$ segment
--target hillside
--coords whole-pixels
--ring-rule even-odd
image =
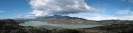
[[[65,28],[55,29],[41,28],[38,28],[30,26],[21,26],[17,24],[13,24],[16,23],[18,23],[11,19],[9,20],[0,20],[0,33],[132,33],[133,29],[133,24],[117,24],[102,26],[90,28],[82,28],[68,29]]]

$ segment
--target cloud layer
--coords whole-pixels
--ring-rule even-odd
[[[133,13],[130,9],[126,9],[124,10],[120,10],[116,11],[120,14],[125,15],[133,15]]]
[[[133,3],[133,0],[129,0],[130,3]]]
[[[0,11],[0,13],[4,12],[6,11]]]
[[[123,1],[127,1],[131,3],[133,3],[133,0],[120,0]]]
[[[84,1],[85,0],[31,0],[30,3],[30,4],[34,10],[31,14],[37,16],[43,16],[52,15],[56,15],[59,14],[57,15],[71,14],[79,13],[84,12],[94,11],[98,11],[98,10],[87,5]]]
[[[75,14],[71,14],[68,16],[77,17],[84,18],[90,20],[107,20],[114,19],[127,20],[133,20],[133,11],[130,9],[129,8],[120,10],[115,10],[117,14],[118,12],[118,15],[122,15],[123,16],[119,16],[109,15],[104,12],[101,11],[108,11],[107,10],[102,8],[101,10],[99,9],[97,9],[101,12],[95,13],[81,13]],[[113,11],[112,15],[114,13]],[[103,9],[104,10],[102,10],[102,9]],[[112,12],[112,9],[111,10]]]

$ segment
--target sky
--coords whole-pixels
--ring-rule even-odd
[[[59,15],[67,15],[73,17],[77,17],[86,19],[91,20],[100,20],[113,19],[128,20],[133,20],[133,0],[0,0],[0,19],[11,18],[33,18],[42,16],[46,16]]]

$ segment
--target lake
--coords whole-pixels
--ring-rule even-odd
[[[101,25],[70,25],[58,24],[49,24],[46,22],[34,21],[30,21],[22,23],[19,25],[26,26],[32,26],[37,27],[50,28],[87,28],[99,26],[103,26]]]

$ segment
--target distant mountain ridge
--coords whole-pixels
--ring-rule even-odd
[[[86,20],[88,19],[86,19],[75,17],[66,16],[58,15],[55,15],[51,16],[41,17],[35,18],[38,19],[45,18],[43,19],[55,18],[59,19],[63,18],[74,19]]]
[[[53,24],[80,24],[87,25],[85,24],[90,25],[98,25],[96,24],[100,25],[98,24],[103,25],[117,24],[123,24],[128,23],[133,24],[133,20],[99,20],[101,21],[89,20],[85,19],[76,17],[65,16],[59,15],[53,15],[53,16],[39,17],[35,19],[32,20],[35,20],[45,22],[47,22]]]
[[[89,20],[82,18],[74,17],[66,16],[58,15],[54,15],[52,16],[48,16],[42,17],[38,17],[34,19],[13,19],[16,20],[25,22],[28,21],[38,21],[47,22],[51,24],[66,24],[79,25],[100,25],[98,24],[102,25],[106,25],[117,24],[126,24],[124,23],[129,24],[133,24],[133,20],[117,20],[113,19],[107,20],[103,20],[97,21],[93,20]]]
[[[86,25],[91,24],[98,24],[98,23],[91,21],[90,21],[86,19],[75,17],[66,16],[58,15],[54,15],[52,16],[40,17],[36,18],[35,20],[39,21],[46,22],[53,24],[73,24],[71,25],[80,24],[88,24]]]

